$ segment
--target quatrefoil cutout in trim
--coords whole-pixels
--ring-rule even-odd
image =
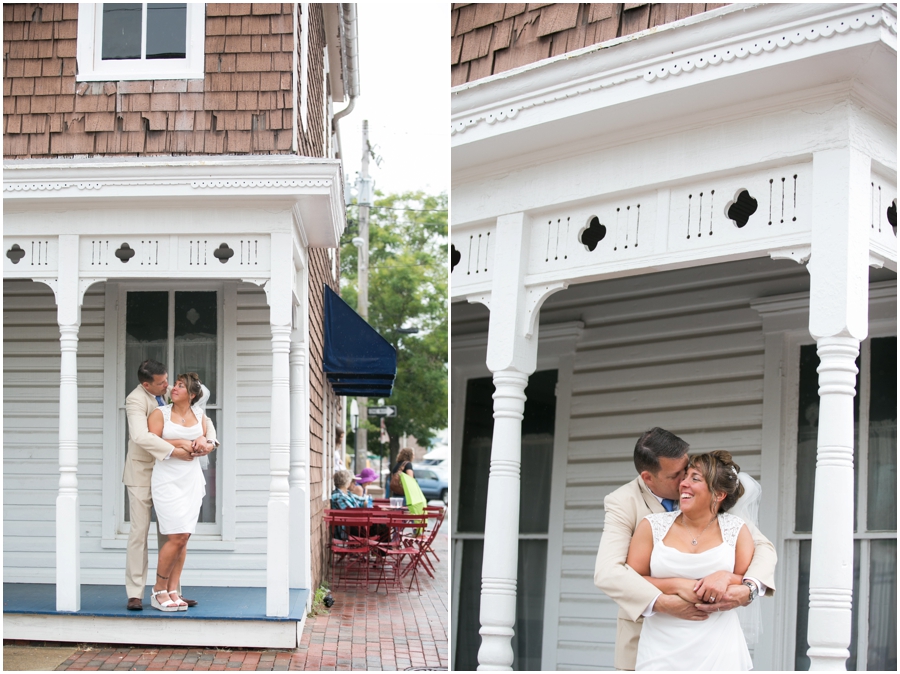
[[[13,246],[7,251],[6,256],[10,259],[13,264],[18,264],[21,259],[26,255],[25,251],[17,244],[13,244]]]
[[[758,209],[758,201],[752,197],[746,189],[741,189],[736,192],[734,199],[727,204],[725,212],[727,217],[732,220],[737,228],[741,228],[745,226],[751,217]]]
[[[229,247],[226,243],[222,243],[219,247],[214,250],[213,255],[223,264],[227,263],[230,258],[234,255],[234,250]]]
[[[120,262],[127,263],[136,253],[127,243],[123,243],[120,248],[115,251],[115,256],[122,261]]]
[[[607,233],[607,229],[605,225],[601,224],[597,216],[592,216],[589,220],[587,226],[579,233],[579,240],[589,252],[594,251],[599,243],[604,239]]]

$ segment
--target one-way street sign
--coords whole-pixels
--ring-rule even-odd
[[[367,414],[371,417],[397,417],[397,407],[392,405],[389,406],[373,406],[367,408]]]

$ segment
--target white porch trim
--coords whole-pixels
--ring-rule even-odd
[[[336,246],[345,224],[339,161],[280,156],[90,160],[29,160],[4,162],[4,267],[4,278],[33,280],[49,284],[56,296],[61,337],[60,438],[59,443],[60,479],[57,506],[57,610],[78,612],[81,574],[77,471],[77,379],[75,360],[81,301],[88,286],[99,281],[200,280],[224,285],[225,313],[234,311],[235,288],[240,280],[262,285],[266,291],[272,340],[270,475],[267,526],[267,616],[288,616],[290,587],[310,583],[308,474],[308,426],[309,402],[302,357],[309,341],[306,307],[306,246]],[[222,541],[199,541],[199,548],[234,549],[234,518],[223,517]],[[293,369],[302,371],[291,392],[291,336],[300,345]],[[297,526],[290,527],[290,494],[295,493]],[[107,314],[104,335],[116,334],[114,314]],[[104,498],[120,487],[118,474],[112,486],[103,484]],[[291,578],[289,554],[293,537],[296,574]],[[226,357],[236,346],[227,336],[222,342]],[[224,492],[233,494],[233,482],[223,475]],[[236,442],[232,418],[220,422],[230,428],[231,441]],[[235,399],[226,378],[226,401]],[[302,314],[295,320],[294,304],[300,305]],[[301,420],[292,435],[292,418]],[[105,356],[104,368],[116,359]],[[116,338],[106,348],[116,349]]]

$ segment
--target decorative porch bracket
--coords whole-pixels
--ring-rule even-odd
[[[856,361],[860,343],[867,336],[869,243],[867,215],[870,159],[853,148],[839,148],[815,153],[813,159],[814,183],[814,208],[810,260],[807,268],[811,276],[809,331],[817,343],[820,403],[811,550],[808,638],[810,670],[845,670],[851,637],[853,570],[854,494],[854,433],[853,400],[855,393]]]
[[[524,283],[529,247],[529,227],[524,213],[517,213],[497,218],[496,247],[505,254],[495,256],[491,292],[472,296],[468,300],[484,302],[490,309],[487,354],[487,367],[494,374],[494,424],[486,509],[480,616],[482,643],[478,653],[479,670],[511,670],[514,656],[511,644],[516,611],[521,450],[521,430],[528,377],[535,370],[538,339],[538,314],[542,301],[565,284],[526,288]]]
[[[290,359],[292,324],[292,244],[290,232],[272,233],[272,267],[271,280],[266,285],[267,299],[270,309],[270,326],[272,337],[272,386],[270,411],[270,487],[267,508],[267,571],[266,616],[287,617],[290,611],[289,599],[290,577],[289,571],[290,527],[291,413],[290,386]]]

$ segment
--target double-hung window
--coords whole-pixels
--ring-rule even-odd
[[[204,75],[205,3],[79,3],[77,57],[78,61],[77,81],[143,80],[150,79],[201,79]]]

